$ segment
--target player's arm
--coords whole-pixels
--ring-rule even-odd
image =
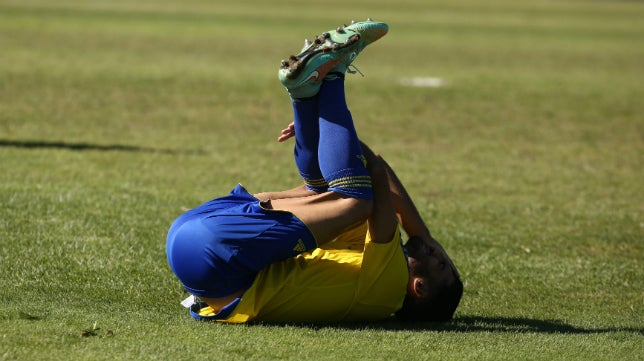
[[[372,182],[372,187],[374,198],[372,211],[368,220],[369,232],[371,235],[371,241],[375,243],[387,243],[391,242],[397,229],[398,223],[396,216],[394,205],[389,187],[389,176],[386,164],[383,158],[369,150],[369,152],[364,152]]]
[[[427,240],[437,248],[445,252],[442,246],[431,235],[429,230],[404,186],[394,171],[384,159],[380,157],[382,166],[386,169],[388,176],[388,185],[391,196],[392,203],[398,218],[402,227],[409,237],[418,237]],[[375,154],[366,144],[362,143],[362,149],[368,159],[368,154]]]
[[[420,237],[431,237],[430,233],[413,202],[402,183],[399,179],[394,171],[382,157],[376,155],[366,144],[362,143],[362,148],[368,160],[371,157],[378,157],[380,160],[380,166],[385,169],[387,176],[388,189],[392,203],[401,225],[409,237],[417,236]]]

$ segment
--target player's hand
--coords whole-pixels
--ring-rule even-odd
[[[295,129],[294,122],[291,122],[287,127],[281,131],[281,135],[278,138],[278,142],[283,142],[295,136]]]

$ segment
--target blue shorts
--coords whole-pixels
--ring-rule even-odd
[[[266,209],[262,207],[259,200],[247,192],[241,185],[237,185],[228,196],[214,199],[184,213],[172,225],[167,235],[166,252],[170,266],[187,291],[195,296],[213,298],[226,296],[250,287],[257,273],[269,264],[289,258],[317,247],[317,243],[307,226],[293,214],[289,212]]]

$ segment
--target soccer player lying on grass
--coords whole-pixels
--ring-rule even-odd
[[[186,290],[199,299],[190,308],[192,317],[235,323],[255,321],[278,322],[337,322],[382,320],[394,314],[405,320],[445,321],[451,319],[462,295],[462,285],[455,267],[443,249],[432,237],[398,178],[384,160],[359,141],[344,96],[344,72],[365,46],[385,35],[388,29],[385,23],[366,21],[325,33],[306,46],[301,53],[283,62],[279,75],[293,100],[294,123],[282,132],[281,141],[295,136],[295,161],[305,184],[291,190],[250,195],[240,184],[227,196],[214,199],[181,215],[169,229],[166,247],[168,262]],[[401,243],[398,218],[410,238],[404,248]]]

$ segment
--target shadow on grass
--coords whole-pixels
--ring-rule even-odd
[[[198,154],[202,152],[198,150],[181,150],[165,149],[145,147],[115,144],[109,145],[103,145],[87,143],[71,143],[60,141],[36,141],[14,140],[4,140],[0,139],[0,147],[7,147],[31,149],[63,149],[75,151],[87,151],[91,150],[100,151],[113,151],[136,152],[162,153],[167,154]]]
[[[532,333],[555,334],[594,334],[618,332],[626,332],[644,335],[644,328],[620,327],[598,328],[585,328],[571,325],[559,320],[544,320],[516,317],[494,317],[472,316],[459,317],[448,323],[408,323],[395,320],[390,320],[378,323],[357,323],[334,325],[297,325],[314,329],[327,328],[335,328],[351,330],[386,330],[419,331],[454,332],[469,333],[484,332],[501,333]]]

